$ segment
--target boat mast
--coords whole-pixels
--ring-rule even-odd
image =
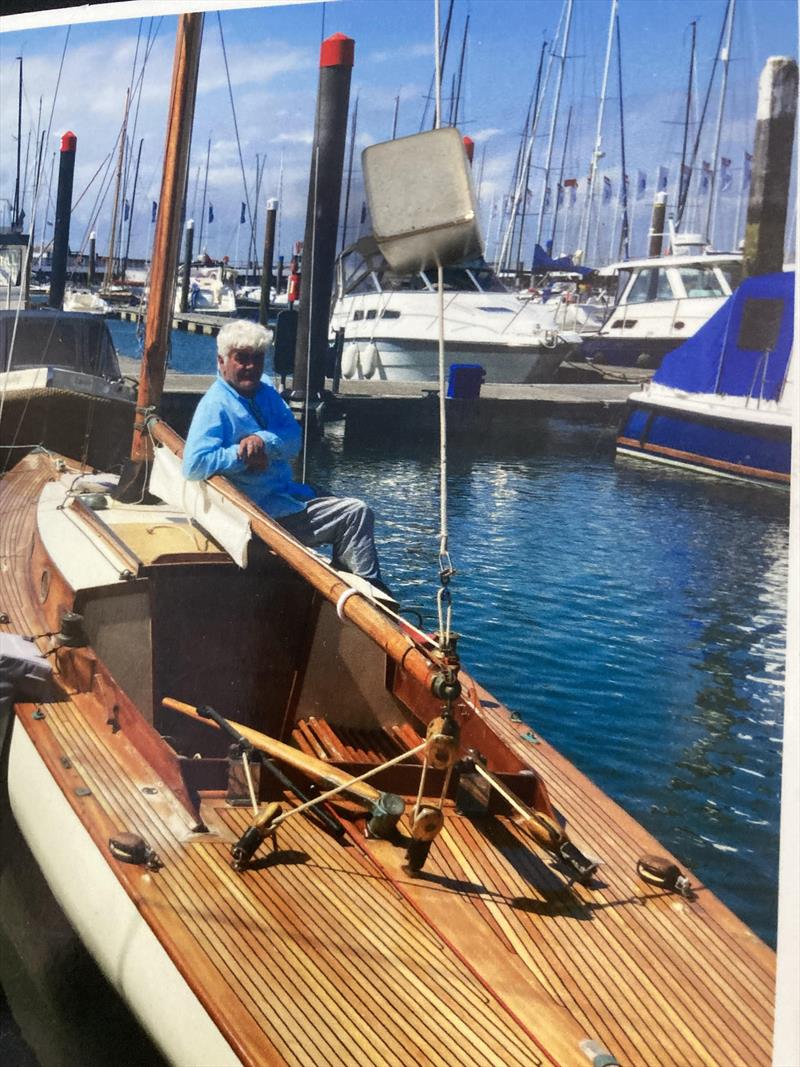
[[[552,111],[546,158],[545,169],[535,241],[540,244],[549,183],[556,128],[559,112],[560,97],[561,93],[570,32],[573,4],[573,0],[566,0],[567,6],[564,30],[559,58],[559,68]]]
[[[622,209],[622,220],[619,240],[618,255],[626,259],[629,255],[630,222],[628,211],[628,202],[629,188],[626,164],[622,70],[621,38],[619,17],[617,14],[616,22],[617,60],[620,133],[620,150],[622,174],[618,204]],[[612,249],[614,232],[612,228]]]
[[[618,0],[611,0],[611,9],[604,67],[599,105],[594,149],[592,154],[588,178],[583,217],[579,237],[579,248],[585,264],[587,258],[588,248],[587,249],[594,195],[594,187],[599,160],[603,157],[602,144],[602,129],[608,82]]]
[[[532,150],[534,133],[532,132],[528,148],[516,186],[514,205],[512,212],[511,233],[513,239],[513,230],[516,224],[515,211],[520,209],[520,222],[513,270],[516,275],[522,268],[522,250],[525,225],[532,158]],[[543,42],[541,50],[535,90],[533,101],[533,132],[537,128],[540,111],[541,91],[541,80],[547,43]],[[509,242],[509,257],[514,253]]]
[[[716,181],[724,110],[727,89],[728,69],[735,10],[735,0],[729,0],[725,42],[719,54],[719,59],[722,65],[722,74],[719,105],[711,165],[710,186],[705,231],[708,242],[712,241],[714,219],[717,205],[719,187]]]
[[[202,254],[203,246],[203,234],[204,226],[209,168],[210,160],[211,136],[209,136],[207,144],[207,153],[205,171],[200,218],[200,228],[198,240],[198,249]]]
[[[126,98],[122,128],[120,132],[118,158],[115,185],[115,190],[108,253],[102,288],[106,290],[110,287],[113,275],[116,231],[122,175],[123,163],[127,132],[127,125],[130,96],[129,88],[126,92]]]
[[[131,455],[134,465],[152,457],[152,445],[146,426],[147,419],[161,399],[166,362],[180,237],[182,199],[187,176],[204,15],[200,12],[179,15],[174,61],[163,171],[151,268],[150,290]]]
[[[125,250],[122,262],[121,271],[121,281],[125,283],[130,246],[132,226],[136,197],[140,164],[144,138],[141,138],[139,144],[133,182],[128,221]]]
[[[689,70],[689,76],[684,123],[683,140],[680,165],[678,177],[678,189],[676,219],[676,226],[679,226],[683,216],[689,189],[691,177],[691,168],[689,174],[685,176],[686,164],[686,155],[693,89],[693,78],[696,43],[696,21],[691,21],[691,44]]]
[[[563,185],[567,150],[568,146],[572,117],[573,108],[570,104],[564,137],[561,163],[554,210],[553,215],[553,221],[551,239],[551,249],[555,249],[556,234],[560,204],[560,201],[564,195],[564,189]]]

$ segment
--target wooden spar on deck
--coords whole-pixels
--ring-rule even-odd
[[[372,808],[381,799],[382,793],[367,782],[355,782],[352,776],[326,762],[254,729],[232,720],[227,720],[230,726],[257,749],[267,755],[284,762],[315,780],[334,787],[347,786],[346,791]],[[165,696],[162,701],[163,706],[206,724],[215,729],[220,729],[219,724],[201,715],[195,706]]]
[[[204,15],[195,13],[179,15],[168,118],[164,164],[151,269],[150,289],[131,458],[135,464],[152,457],[152,446],[146,431],[144,412],[158,405],[161,398],[165,371],[179,243],[181,206],[185,186],[192,129]]]

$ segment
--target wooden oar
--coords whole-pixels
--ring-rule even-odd
[[[305,753],[270,736],[232,720],[226,720],[231,727],[260,751],[304,773],[313,780],[331,788],[338,788],[366,805],[374,817],[388,817],[394,826],[405,808],[402,799],[392,794],[383,793],[368,783],[356,780],[352,776],[320,759]],[[165,696],[161,702],[164,706],[220,730],[219,724],[199,714],[196,707]],[[371,831],[383,837],[376,825],[371,821]]]

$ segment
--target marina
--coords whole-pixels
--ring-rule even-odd
[[[89,184],[85,140],[69,118],[56,135],[36,121],[22,81],[34,38],[22,33],[15,62],[16,180],[1,233],[0,520],[0,1054],[20,1067],[134,1067],[476,1067],[786,1067],[800,1051],[786,962],[797,935],[777,884],[798,866],[785,847],[796,727],[792,704],[797,501],[789,488],[797,415],[793,189],[798,63],[778,53],[781,0],[754,43],[759,67],[739,61],[750,0],[714,0],[717,51],[694,19],[678,44],[668,17],[661,28],[675,55],[644,60],[646,35],[622,0],[598,7],[570,0],[548,14],[521,132],[513,135],[489,72],[515,69],[500,0],[474,11],[430,0],[433,48],[399,45],[412,6],[400,0],[392,36],[344,0],[332,32],[326,4],[172,18],[149,20],[91,32],[129,79],[116,138]],[[270,26],[298,89],[291,121],[272,67],[251,70],[255,29]],[[407,78],[432,79],[413,122],[395,95],[390,136],[373,134],[402,59]],[[227,109],[234,137],[202,131]],[[751,103],[736,98],[734,72],[748,70]],[[153,112],[155,82],[167,106],[166,131]],[[157,128],[164,156],[144,144]],[[71,70],[69,27],[60,62]],[[45,144],[57,141],[45,182]],[[23,113],[31,125],[23,167]]]

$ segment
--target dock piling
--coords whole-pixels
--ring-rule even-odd
[[[325,378],[325,358],[328,346],[329,306],[332,289],[345,145],[351,74],[354,60],[354,40],[337,32],[322,42],[320,54],[320,71],[314,137],[312,148],[304,242],[303,277],[291,399],[294,407],[303,407],[306,400],[321,396]]]
[[[262,273],[259,309],[259,323],[266,327],[270,303],[270,292],[275,238],[276,220],[278,200],[273,198],[267,201],[267,206],[264,251],[262,263]]]
[[[744,276],[783,271],[784,245],[797,104],[798,70],[796,61],[788,57],[769,57],[760,77],[751,181],[744,244]]]
[[[185,232],[184,261],[182,267],[180,299],[179,306],[179,310],[183,315],[188,310],[189,300],[190,276],[193,253],[193,235],[194,223],[192,219],[186,221]]]
[[[654,199],[649,236],[648,257],[660,256],[662,251],[665,228],[667,194],[663,192],[657,192]]]
[[[53,308],[61,308],[65,292],[73,184],[77,137],[72,131],[67,131],[62,137],[61,141],[54,234],[51,267],[51,275],[48,305]]]

